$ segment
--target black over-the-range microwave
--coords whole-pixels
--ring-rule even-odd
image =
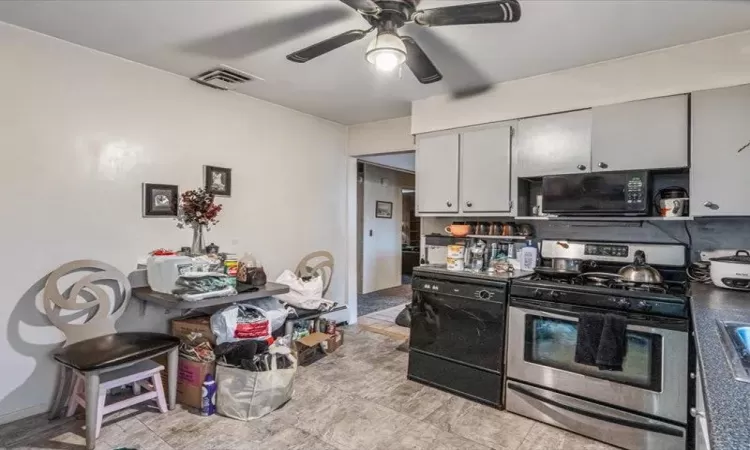
[[[550,214],[565,215],[593,216],[608,215],[622,215],[635,216],[651,214],[651,191],[650,172],[640,171],[606,172],[548,176],[542,178],[543,211]]]

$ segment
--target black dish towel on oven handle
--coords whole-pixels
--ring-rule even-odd
[[[627,351],[627,321],[625,317],[614,314],[606,314],[604,318],[604,323],[598,350],[596,357],[596,365],[601,370],[622,371],[623,362]]]
[[[596,313],[580,313],[577,329],[577,336],[574,360],[577,363],[593,366],[597,365],[597,356],[599,351],[601,338],[604,325],[604,315]]]

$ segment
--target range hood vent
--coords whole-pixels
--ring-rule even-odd
[[[217,89],[224,90],[235,90],[240,85],[259,78],[255,77],[236,69],[223,65],[191,78],[192,80],[204,85]]]

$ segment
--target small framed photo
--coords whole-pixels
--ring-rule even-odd
[[[179,200],[178,195],[178,185],[173,185],[159,184],[143,183],[143,217],[176,217],[178,212],[178,206]]]
[[[204,183],[206,191],[217,196],[231,196],[231,169],[212,166],[204,166]]]
[[[391,219],[393,210],[393,203],[384,201],[376,201],[376,215],[375,213],[376,218],[384,218]]]

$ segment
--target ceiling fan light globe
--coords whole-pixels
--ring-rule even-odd
[[[405,62],[406,58],[406,48],[404,44],[397,35],[390,33],[380,33],[368,46],[366,53],[366,58],[371,64],[375,65],[378,70],[386,72],[390,72]]]

